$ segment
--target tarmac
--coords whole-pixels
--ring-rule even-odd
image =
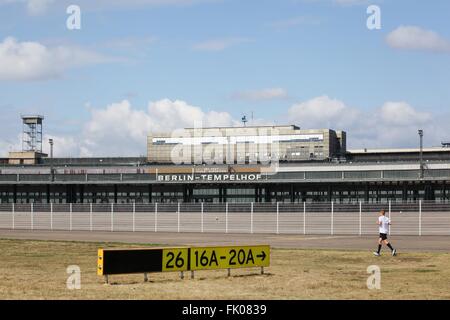
[[[318,249],[372,251],[376,249],[378,240],[377,236],[352,236],[300,235],[252,234],[190,233],[148,232],[129,232],[79,231],[13,230],[0,229],[0,239],[44,240],[57,241],[115,242],[117,243],[150,244],[178,246],[194,245],[199,246],[270,244],[273,248],[292,249]],[[450,236],[393,236],[388,239],[399,252],[450,252]]]

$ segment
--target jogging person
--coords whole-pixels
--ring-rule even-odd
[[[391,223],[390,219],[385,216],[385,210],[381,210],[380,213],[377,224],[379,225],[380,239],[379,237],[378,246],[378,250],[372,253],[376,256],[380,256],[381,249],[382,247],[382,243],[383,243],[391,249],[392,255],[393,256],[397,255],[396,254],[396,249],[392,247],[392,246],[387,239],[387,235],[389,232],[389,227]]]

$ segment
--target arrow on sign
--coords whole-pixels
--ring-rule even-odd
[[[263,260],[264,262],[266,255],[264,251],[262,251],[263,252],[255,257],[260,258],[261,258],[262,262]]]

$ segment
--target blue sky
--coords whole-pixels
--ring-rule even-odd
[[[419,127],[425,128],[425,143],[431,146],[450,139],[449,119],[450,103],[450,2],[444,0],[428,1],[301,0],[216,0],[115,0],[110,2],[102,0],[0,0],[0,154],[17,147],[21,113],[37,113],[45,115],[45,134],[60,143],[57,155],[136,155],[145,153],[145,134],[151,131],[162,131],[190,125],[192,121],[201,119],[207,125],[236,125],[243,114],[254,114],[255,123],[295,123],[305,128],[324,127],[348,130],[349,148],[368,147],[408,147],[417,145],[416,132]],[[67,30],[66,25],[66,8],[71,3],[81,7],[81,30]],[[368,30],[366,9],[372,3],[381,8],[381,30]]]

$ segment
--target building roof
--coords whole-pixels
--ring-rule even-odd
[[[417,148],[393,148],[391,149],[351,149],[346,151],[350,154],[371,154],[402,153],[419,153],[421,149]],[[423,152],[450,152],[450,148],[435,147],[432,147],[428,148],[423,148]]]
[[[184,128],[185,130],[202,129],[206,130],[207,129],[236,129],[255,128],[288,128],[298,130],[300,129],[300,127],[295,125],[251,125],[247,126],[219,126],[213,127],[197,128],[187,127],[189,128]]]

